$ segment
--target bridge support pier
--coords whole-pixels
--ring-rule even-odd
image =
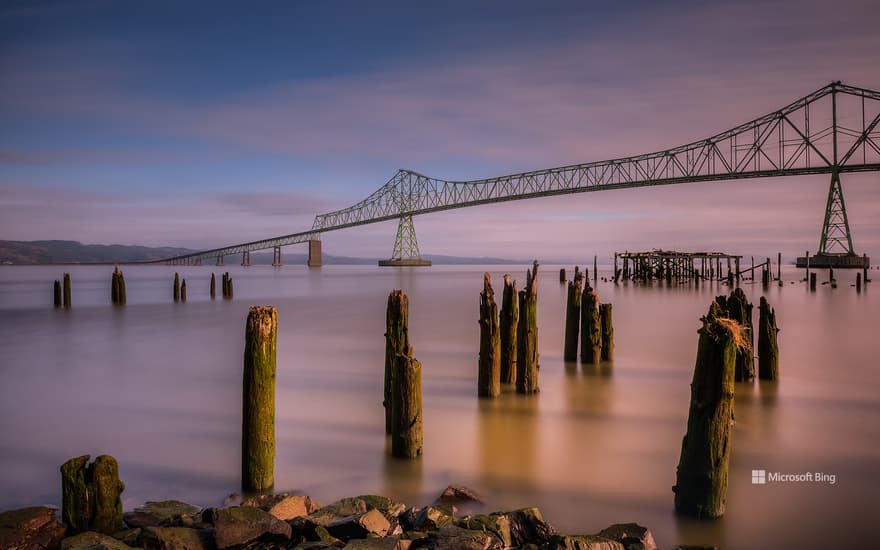
[[[322,267],[322,247],[320,239],[309,239],[309,252],[307,265],[310,267]]]
[[[399,220],[398,229],[393,252],[391,258],[387,260],[379,260],[378,266],[430,266],[432,261],[421,258],[414,226],[411,215],[403,215]]]
[[[216,266],[224,266],[224,256],[220,255],[222,256],[218,256],[216,260]]]
[[[273,247],[273,261],[272,265],[275,267],[279,267],[282,265],[281,254],[281,246]]]
[[[241,266],[251,266],[249,251],[244,251],[242,254],[242,259]]]

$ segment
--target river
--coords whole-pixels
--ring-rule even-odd
[[[877,337],[880,323],[880,288],[854,289],[855,273],[838,271],[839,287],[822,286],[810,293],[793,267],[783,269],[784,287],[773,285],[763,293],[778,312],[781,381],[737,385],[727,512],[721,520],[702,522],[675,517],[672,488],[685,427],[700,319],[716,294],[727,292],[726,286],[677,287],[598,283],[600,299],[613,303],[616,345],[614,362],[595,368],[562,361],[565,287],[558,282],[558,266],[542,266],[539,281],[540,394],[526,397],[507,391],[495,401],[477,399],[478,309],[483,270],[491,271],[499,300],[502,275],[507,270],[524,286],[526,266],[440,266],[402,269],[367,266],[326,266],[317,270],[291,264],[281,268],[125,266],[128,306],[110,306],[110,266],[0,267],[0,509],[42,504],[61,505],[59,465],[74,455],[112,453],[120,464],[125,510],[149,500],[180,499],[204,506],[217,505],[239,485],[241,380],[244,323],[249,305],[268,304],[279,308],[275,489],[302,491],[323,502],[363,493],[380,493],[411,504],[425,505],[450,482],[467,485],[486,495],[488,509],[539,506],[550,523],[566,533],[592,533],[614,522],[636,521],[651,528],[660,545],[714,543],[723,548],[844,546],[873,540],[876,513],[871,503],[880,490],[880,371]],[[422,460],[392,460],[386,453],[382,402],[385,304],[390,290],[402,287],[410,297],[410,340],[423,369],[425,443]],[[68,270],[73,278],[73,308],[52,308],[52,282]],[[208,298],[209,274],[228,270],[234,279],[235,299]],[[752,483],[752,469],[787,474],[811,473],[814,481]],[[187,280],[189,302],[175,305],[170,298],[174,271]],[[742,284],[755,305],[762,293],[760,284]]]

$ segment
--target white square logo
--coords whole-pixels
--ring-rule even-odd
[[[766,484],[766,470],[752,470],[752,484]]]

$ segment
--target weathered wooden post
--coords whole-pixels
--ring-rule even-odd
[[[124,528],[123,521],[122,505],[120,496],[124,489],[124,485],[119,479],[118,462],[110,455],[99,455],[92,464],[88,464],[91,455],[84,455],[69,460],[61,466],[62,488],[62,520],[67,526],[70,534],[88,531],[95,531],[107,534],[112,534]]]
[[[498,309],[494,299],[494,292],[491,286],[490,275],[487,271],[484,275],[484,287],[480,295],[480,344],[478,372],[478,396],[483,397],[498,397],[501,392],[500,333],[498,315]]]
[[[232,299],[234,295],[233,281],[231,277],[227,271],[226,276],[226,299]]]
[[[731,445],[731,425],[733,409],[735,349],[740,338],[739,327],[735,322],[722,318],[718,305],[714,301],[707,316],[702,319],[694,374],[691,386],[691,396],[687,429],[683,439],[676,484],[673,488],[676,513],[701,518],[717,518],[724,514],[728,480],[728,470]]]
[[[866,254],[863,254],[863,279],[866,284],[870,281],[868,277],[868,262]]]
[[[568,283],[568,290],[566,310],[566,317],[564,339],[564,352],[563,356],[565,361],[572,361],[577,360],[579,328],[581,313],[581,299],[583,284],[583,276],[576,265],[575,272],[574,281]]]
[[[392,433],[393,380],[397,355],[411,356],[408,336],[408,298],[402,290],[395,290],[390,293],[387,303],[386,314],[384,392],[383,404],[385,408],[386,434]]]
[[[775,310],[770,307],[766,299],[762,296],[760,300],[759,309],[758,362],[759,360],[759,377],[763,380],[775,380],[779,378],[778,361],[778,352],[777,335],[779,331],[776,324]]]
[[[597,257],[597,256],[598,255],[594,255],[594,265],[593,274],[594,282],[594,286],[596,286],[598,281]]]
[[[211,274],[210,287],[210,296],[212,300],[215,299],[216,293],[216,283],[215,274],[213,273]]]
[[[781,252],[778,252],[777,271],[777,278],[778,284],[779,286],[783,286],[783,281],[781,277]]]
[[[118,267],[115,267],[111,278],[111,303],[115,305],[119,303],[119,289],[118,276],[119,274]]]
[[[127,294],[126,285],[123,272],[119,269],[118,276],[118,296],[120,305],[125,305],[127,301]]]
[[[562,283],[566,282],[567,278],[566,277],[566,272],[565,268],[561,268],[560,271],[559,278],[560,276],[560,283]]]
[[[186,281],[184,277],[180,289],[180,300],[185,303],[187,298],[186,285]]]
[[[177,272],[175,272],[173,283],[173,300],[175,303],[180,301],[180,285],[179,276]]]
[[[614,335],[612,317],[612,304],[608,303],[599,304],[599,316],[601,331],[601,341],[602,345],[601,354],[601,360],[613,360],[614,344]]]
[[[70,273],[64,273],[63,278],[63,308],[68,309],[72,306],[72,301],[71,290],[72,292]]]
[[[811,272],[813,273],[810,273],[810,279],[809,284],[811,292],[816,290],[816,283],[817,277],[815,272]]]
[[[55,279],[53,289],[53,299],[54,307],[62,307],[62,295],[61,282]]]
[[[856,282],[856,288],[857,292],[861,292],[862,282],[862,275],[861,273],[857,273]]]
[[[517,362],[516,389],[517,393],[526,394],[539,392],[538,377],[538,352],[537,329],[537,290],[538,262],[534,260],[532,272],[527,270],[527,279],[525,288],[519,292],[519,314],[517,340]]]
[[[753,325],[752,321],[753,305],[748,300],[742,289],[736,288],[727,298],[725,302],[719,304],[729,318],[740,325],[745,345],[737,347],[735,362],[734,381],[752,381],[755,377],[755,369],[753,352],[754,348]]]
[[[501,382],[505,384],[512,384],[516,382],[517,340],[518,314],[516,281],[511,279],[509,274],[505,274],[502,301],[502,308],[500,314],[500,362]]]
[[[393,403],[392,413],[391,448],[392,456],[402,458],[416,458],[422,455],[423,447],[423,425],[421,379],[421,364],[409,354],[398,354],[394,359],[394,366],[392,398]]]
[[[613,279],[615,284],[618,284],[619,279],[618,262],[618,255],[616,251],[614,254],[614,274]]]
[[[241,458],[242,490],[248,493],[262,493],[271,491],[274,485],[275,431],[275,390],[276,370],[277,308],[270,306],[251,306],[246,322],[243,367],[242,450]]]
[[[601,361],[601,330],[598,309],[598,296],[587,282],[584,288],[581,303],[581,345],[580,360],[582,363],[597,364]]]

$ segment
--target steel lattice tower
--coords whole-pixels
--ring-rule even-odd
[[[421,259],[420,253],[415,230],[412,218],[412,215],[405,215],[400,218],[393,251],[391,258],[395,260],[416,260]]]
[[[855,255],[854,251],[842,189],[838,172],[834,172],[831,179],[819,249],[819,254],[834,255]]]

